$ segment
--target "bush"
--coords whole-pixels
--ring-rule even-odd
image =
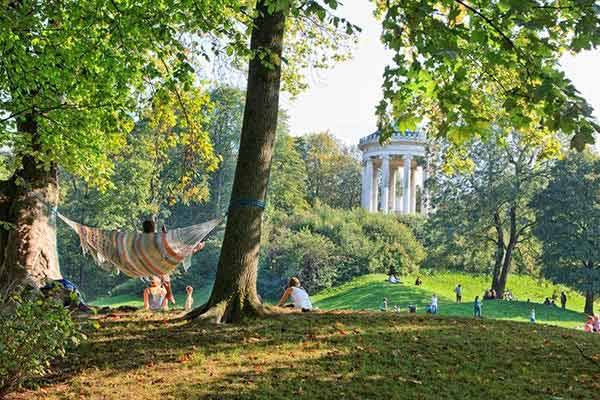
[[[4,309],[0,308],[0,398],[32,378],[39,377],[49,372],[51,363],[54,359],[64,357],[69,346],[76,345],[83,336],[78,330],[72,320],[68,310],[61,303],[52,299],[48,300],[35,296],[25,299],[15,296],[8,302],[4,302]]]
[[[265,230],[266,236],[263,246],[259,282],[259,290],[266,298],[273,299],[280,295],[290,276],[298,276],[310,294],[348,281],[358,276],[370,273],[387,273],[392,266],[400,275],[417,271],[425,255],[423,247],[415,237],[410,228],[390,215],[368,213],[361,209],[349,210],[338,210],[323,206],[318,206],[309,210],[302,211],[292,215],[274,214]]]

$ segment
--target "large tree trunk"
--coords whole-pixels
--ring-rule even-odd
[[[0,293],[5,293],[15,289],[22,285],[32,285],[38,287],[48,279],[60,279],[60,274],[56,249],[56,231],[48,204],[56,204],[58,197],[58,181],[56,166],[41,167],[31,156],[22,158],[21,167],[8,181],[0,183],[0,219],[3,223],[0,227]],[[29,134],[34,138],[34,150],[36,146],[37,127],[33,116],[21,120],[18,126],[19,131]]]
[[[249,65],[248,84],[240,146],[232,192],[231,207],[229,213],[213,291],[207,304],[191,312],[188,318],[200,315],[214,319],[218,322],[238,322],[245,316],[258,315],[262,313],[256,285],[261,233],[263,209],[251,204],[243,204],[239,201],[266,200],[278,116],[282,50],[285,19],[284,13],[278,10],[270,15],[264,0],[259,0],[252,34],[251,49],[256,53]]]
[[[585,294],[585,298],[584,313],[590,315],[594,315],[594,294],[593,290],[587,290]]]

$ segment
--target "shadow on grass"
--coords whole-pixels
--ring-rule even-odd
[[[47,390],[65,383],[73,396],[82,396],[74,383],[82,374],[100,391],[125,379],[131,373],[144,375],[136,385],[166,381],[160,385],[160,392],[168,398],[184,399],[295,398],[315,399],[346,398],[542,398],[561,396],[568,398],[593,398],[585,383],[599,371],[580,356],[573,343],[577,342],[588,348],[598,348],[600,338],[570,330],[508,322],[413,315],[338,312],[331,313],[292,314],[235,325],[174,324],[167,321],[142,321],[140,314],[123,315],[118,319],[102,319],[100,328],[89,332],[89,339],[60,368],[54,377],[43,384]],[[189,380],[176,380],[185,375]]]

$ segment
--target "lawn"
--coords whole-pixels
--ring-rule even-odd
[[[143,296],[140,294],[125,294],[121,295],[106,297],[100,297],[88,303],[91,305],[101,307],[107,306],[111,307],[128,306],[143,307]],[[203,304],[208,300],[212,287],[210,286],[204,286],[206,287],[196,288],[193,293],[194,306],[198,306]],[[186,296],[186,292],[175,292],[174,295],[176,302],[176,307],[182,308],[185,302]]]
[[[313,303],[323,310],[341,309],[364,310],[378,310],[384,297],[388,297],[390,308],[399,305],[402,311],[406,311],[409,304],[416,304],[418,312],[424,313],[433,293],[437,294],[439,301],[439,314],[451,316],[471,316],[473,312],[473,300],[476,295],[482,297],[484,290],[490,286],[490,278],[486,276],[458,273],[441,273],[430,275],[421,275],[424,284],[420,287],[414,286],[415,276],[409,276],[403,279],[403,284],[391,284],[385,281],[387,276],[381,274],[365,275],[341,286],[324,291],[313,296]],[[487,318],[521,321],[528,321],[531,308],[535,308],[538,322],[572,328],[581,327],[586,318],[583,313],[584,297],[561,286],[555,286],[548,282],[525,276],[514,275],[509,277],[509,287],[518,300],[512,302],[496,300],[483,302],[483,316]],[[564,289],[568,297],[567,310],[563,311],[558,307],[542,305],[543,299],[551,296],[555,288],[560,291]],[[456,304],[453,289],[460,282],[463,287],[463,304]]]
[[[110,399],[332,399],[596,399],[600,386],[600,336],[557,327],[496,320],[370,312],[299,313],[252,321],[239,325],[214,325],[172,322],[168,319],[177,314],[136,312],[131,314],[113,314],[85,322],[88,339],[57,368],[55,375],[37,383],[38,388],[8,395],[9,400]],[[576,346],[581,347],[594,361],[583,358]]]

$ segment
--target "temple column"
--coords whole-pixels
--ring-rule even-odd
[[[389,204],[389,208],[391,212],[395,212],[397,207],[396,202],[396,198],[397,168],[392,168],[390,171],[390,185]]]
[[[426,215],[426,193],[425,189],[426,177],[426,168],[422,167],[420,167],[421,179],[421,214]]]
[[[403,160],[404,167],[403,186],[403,214],[407,214],[410,212],[411,196],[411,173],[412,155],[404,155]]]
[[[382,196],[382,213],[388,213],[389,209],[390,186],[390,182],[389,175],[390,177],[389,164],[389,155],[382,155],[382,183],[383,185],[381,197]]]
[[[379,189],[378,170],[375,166],[372,167],[371,182],[371,203],[370,212],[378,212]]]
[[[412,213],[416,213],[416,189],[417,185],[416,172],[416,166],[415,168],[411,168],[411,193],[410,198],[411,196],[410,211]]]
[[[396,176],[396,185],[397,189],[395,195],[396,195],[395,202],[395,208],[397,212],[401,212],[402,208],[401,194],[402,190],[400,186],[401,186],[402,178],[400,167],[395,168]]]
[[[367,158],[364,162],[363,170],[362,183],[362,207],[367,210],[370,211],[372,207],[371,203],[372,195],[372,191],[373,167],[373,162],[371,158]]]

